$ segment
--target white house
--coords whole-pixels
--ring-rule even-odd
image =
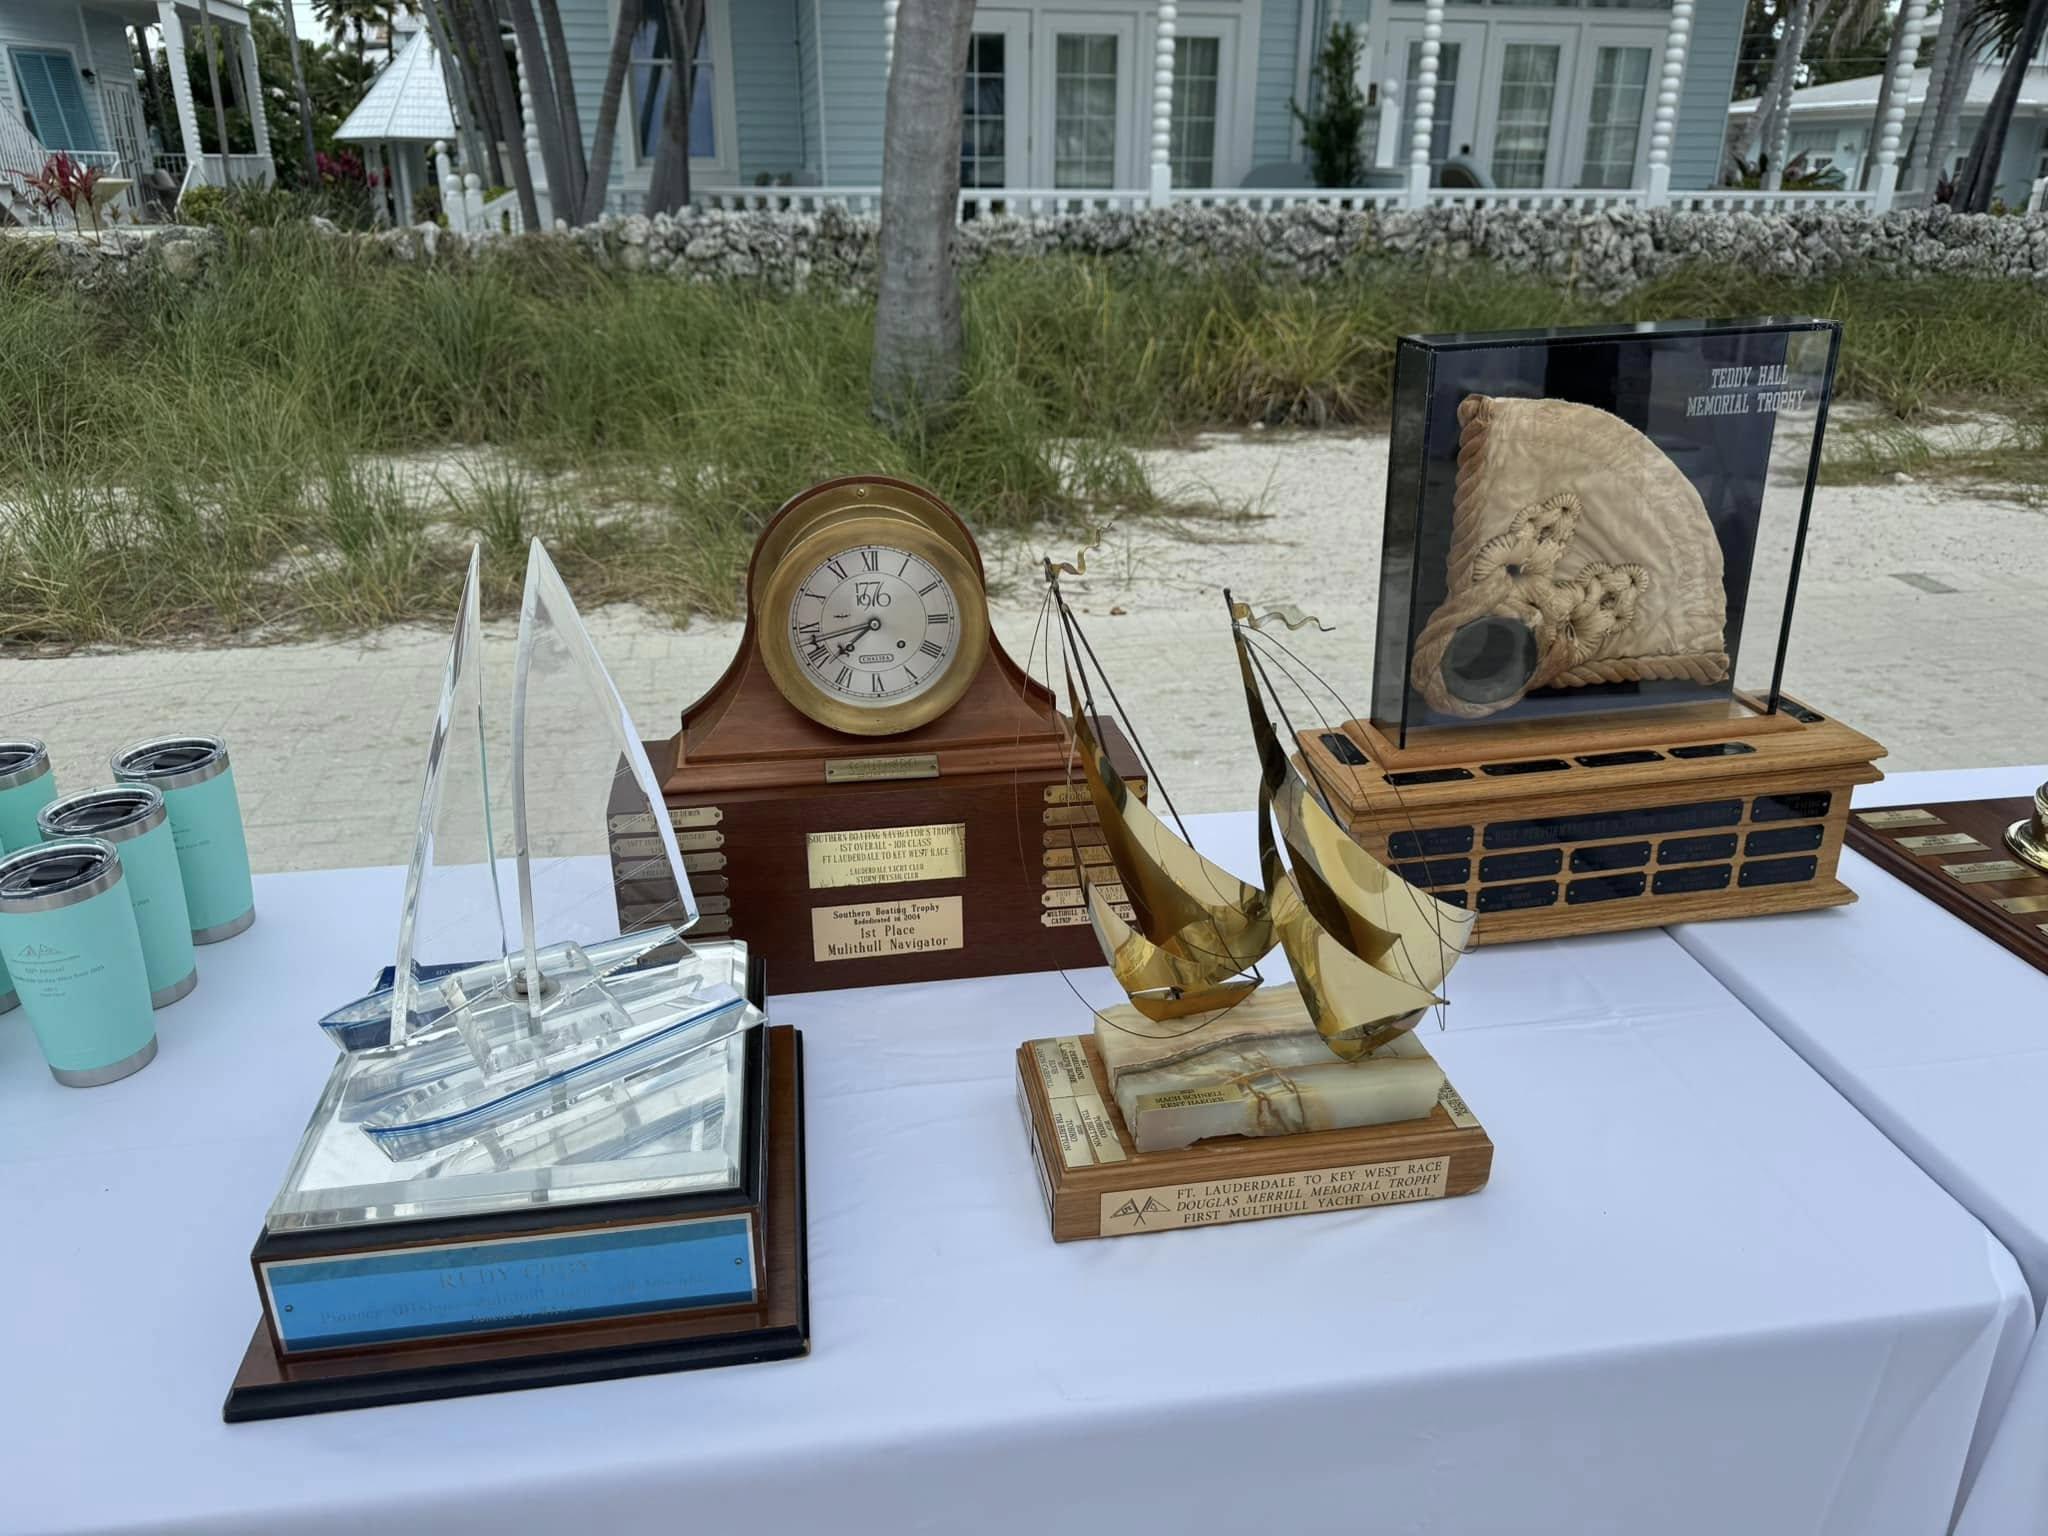
[[[177,190],[196,183],[223,184],[230,167],[219,154],[202,156],[198,110],[186,64],[185,35],[199,24],[197,0],[0,0],[0,185],[19,186],[9,172],[34,173],[55,150],[99,167],[105,175],[147,185],[152,171],[163,170]],[[157,27],[165,43],[180,133],[178,150],[157,151],[145,131],[140,89],[128,34],[128,28]],[[210,16],[241,76],[248,100],[259,100],[261,88],[247,9],[231,0],[207,0]],[[233,174],[238,181],[275,181],[264,114],[252,113],[256,153],[231,156]],[[8,211],[7,192],[0,186],[0,218]]]
[[[1354,202],[1490,201],[1522,206],[1673,202],[1693,206],[1819,203],[1827,198],[1713,190],[1741,31],[1744,0],[1095,0],[1003,0],[978,5],[963,89],[963,209],[1146,205],[1177,200],[1280,202],[1315,196],[1290,102],[1312,102],[1316,51],[1335,22],[1357,24],[1366,42],[1359,82],[1370,98],[1368,185],[1348,190]],[[696,59],[691,181],[699,201],[736,204],[765,197],[871,206],[879,191],[885,95],[898,0],[706,0],[706,31]],[[609,200],[637,208],[648,183],[664,98],[676,68],[661,0],[558,0],[586,139],[591,137],[614,23],[634,29]],[[1889,199],[1888,184],[1869,197],[1847,194],[1839,203]]]
[[[1847,186],[1856,187],[1872,151],[1872,122],[1882,77],[1873,75],[1840,80],[1796,90],[1792,97],[1787,159],[1805,154],[1809,166],[1831,165],[1842,172]],[[2048,174],[2048,62],[2037,60],[2026,72],[2000,164],[1997,194],[2012,206],[2025,206],[2033,182]],[[1974,70],[1966,91],[1955,152],[1938,173],[1952,174],[1969,151],[2003,70],[2002,63],[1980,63]],[[1904,98],[1902,148],[1923,116],[1930,71],[1916,68]],[[1743,121],[1757,109],[1757,100],[1745,99],[1729,106],[1730,123]]]

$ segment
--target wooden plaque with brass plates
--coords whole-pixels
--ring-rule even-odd
[[[1850,847],[2043,972],[2048,972],[2048,783],[2031,796],[1865,809],[1851,812],[1847,839]]]
[[[817,485],[788,501],[762,530],[748,570],[746,623],[736,657],[706,694],[686,708],[676,736],[648,747],[705,914],[701,929],[732,925],[769,964],[779,993],[1101,964],[1075,870],[1101,854],[1094,809],[1068,786],[1066,737],[1051,695],[1008,656],[991,630],[981,556],[961,517],[929,491],[885,476],[852,476]],[[631,926],[660,913],[673,894],[640,840],[651,834],[621,808],[609,827],[620,922]],[[1110,745],[1124,771],[1137,777],[1135,756],[1120,736]]]

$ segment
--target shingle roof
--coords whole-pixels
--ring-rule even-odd
[[[336,140],[364,143],[455,141],[455,130],[440,62],[427,32],[423,29],[413,34],[397,55],[379,73],[368,92],[335,133]]]

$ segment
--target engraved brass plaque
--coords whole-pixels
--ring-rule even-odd
[[[715,826],[723,820],[722,808],[711,806],[695,807],[669,807],[669,816],[672,828],[678,831],[688,829]],[[615,834],[651,834],[656,830],[652,813],[630,813],[609,817],[609,831]]]
[[[1462,1129],[1476,1128],[1481,1123],[1447,1079],[1441,1088],[1438,1102],[1444,1108],[1454,1125]]]
[[[1441,1197],[1446,1191],[1450,1160],[1447,1155],[1232,1179],[1222,1179],[1110,1192],[1101,1196],[1100,1229],[1102,1236],[1233,1222],[1290,1214],[1358,1208]]]
[[[2043,878],[2040,872],[2032,866],[2013,860],[1996,860],[1987,862],[1942,865],[1943,871],[1962,883],[1975,883]]]
[[[812,833],[806,837],[809,886],[814,890],[958,878],[966,874],[965,823],[953,823]]]
[[[1996,899],[1996,904],[2007,913],[2014,915],[2025,915],[2040,912],[2048,912],[2048,895],[2037,895],[2000,898]]]
[[[1917,808],[1898,808],[1855,812],[1858,820],[1871,827],[1881,829],[1904,827],[1941,825],[1940,818],[1926,810]]]
[[[663,851],[661,840],[658,835],[617,836],[612,839],[612,852],[620,857],[659,858]],[[714,830],[683,830],[674,833],[679,852],[703,851],[720,848],[724,845],[724,833]]]
[[[812,908],[813,956],[818,963],[960,949],[964,947],[962,897],[944,896],[856,905],[824,906]]]
[[[1985,845],[1968,833],[1957,832],[1898,838],[1898,846],[1920,855],[1946,852],[1985,851]]]
[[[827,760],[824,767],[827,784],[920,779],[938,777],[940,773],[937,754],[899,754],[901,755],[835,760]]]
[[[1090,1071],[1078,1036],[1032,1042],[1031,1050],[1045,1093],[1054,1133],[1065,1167],[1072,1168],[1126,1160],[1127,1156]]]

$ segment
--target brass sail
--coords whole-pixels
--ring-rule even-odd
[[[1424,1010],[1441,1001],[1434,990],[1466,946],[1472,915],[1419,892],[1359,848],[1317,801],[1291,763],[1266,711],[1249,643],[1234,625],[1233,634],[1261,769],[1259,808],[1260,864],[1274,925],[1313,1023],[1335,1053],[1348,1059],[1366,1055],[1412,1027]],[[1282,840],[1292,860],[1292,869],[1280,854]]]
[[[1068,684],[1073,738],[1112,864],[1136,922],[1126,924],[1081,863],[1091,919],[1107,962],[1138,1011],[1157,1021],[1230,1007],[1260,984],[1244,974],[1272,947],[1274,936],[1268,896],[1204,858],[1171,831],[1143,801],[1133,795],[1108,758],[1069,675]]]

